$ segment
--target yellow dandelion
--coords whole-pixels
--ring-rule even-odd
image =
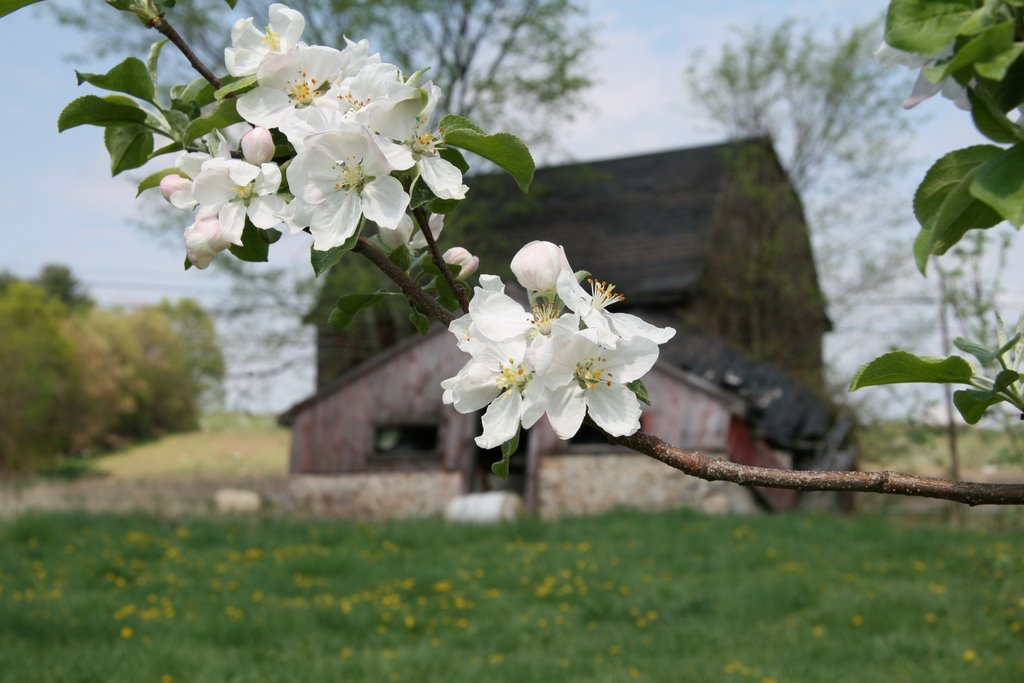
[[[608,651],[609,655],[613,656],[617,656],[621,652],[621,648],[617,645],[614,644],[609,646]]]
[[[404,619],[404,623],[407,628],[412,630],[416,626],[416,622],[415,618],[411,615],[406,615]]]
[[[134,629],[129,626],[125,626],[120,629],[120,637],[123,639],[131,639],[134,635]]]
[[[442,642],[441,640],[437,638],[433,638],[430,642],[431,647],[437,649],[435,648],[440,648]]]
[[[931,612],[929,612],[924,615],[924,619],[927,623],[932,624],[939,622],[939,616]]]
[[[351,648],[346,647],[341,650],[340,655],[341,659],[350,659],[354,654]]]
[[[118,588],[123,588],[127,583],[126,579],[121,576],[117,576],[114,582]]]
[[[161,676],[161,683],[173,683],[174,680],[172,675],[167,674],[165,674]]]
[[[827,630],[825,626],[821,625],[817,625],[812,628],[811,633],[813,637],[818,638],[824,636]]]
[[[464,629],[468,627],[470,623],[468,619],[464,618],[460,618],[455,621],[455,627]]]
[[[504,656],[501,654],[489,654],[487,657],[488,664],[495,665],[501,664],[504,660]]]
[[[913,568],[919,572],[923,572],[926,568],[926,564],[918,559],[913,562]]]
[[[1024,597],[1023,597],[1019,599],[1018,604],[1019,607],[1024,608]]]
[[[451,582],[446,580],[442,580],[434,583],[432,587],[435,592],[443,593],[447,592],[451,590],[452,586]]]
[[[948,589],[945,585],[932,582],[928,584],[928,590],[934,594],[941,595],[947,593]]]
[[[971,663],[976,661],[977,657],[977,653],[972,649],[968,649],[964,651],[962,657],[964,662]]]
[[[854,615],[851,619],[851,623],[856,626],[860,626],[863,624],[864,620],[862,616],[858,614],[859,615]]]
[[[636,666],[630,666],[627,668],[627,672],[630,677],[635,679],[641,677],[641,672]]]
[[[1010,623],[1010,627],[1011,632],[1016,633],[1020,633],[1024,628],[1020,622],[1015,622]]]
[[[766,677],[761,679],[761,683],[779,683],[776,679],[768,677]]]

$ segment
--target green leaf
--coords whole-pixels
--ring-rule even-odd
[[[237,4],[237,0],[225,0],[228,6],[232,9],[234,9],[236,4]]]
[[[1001,392],[1020,379],[1020,375],[1016,372],[1011,370],[1003,370],[996,376],[992,389],[988,390],[973,389],[956,391],[953,395],[953,401],[961,415],[968,424],[976,424],[990,407],[1006,400]]]
[[[252,74],[238,79],[226,85],[215,91],[213,95],[216,100],[223,100],[227,95],[249,89],[256,84],[258,79],[256,74]]]
[[[902,383],[969,383],[973,375],[973,370],[967,362],[958,356],[951,356],[946,358],[920,357],[905,351],[892,351],[871,361],[858,370],[851,382],[849,390],[853,391],[868,386]]]
[[[430,318],[426,315],[416,309],[412,309],[409,315],[409,319],[412,323],[420,335],[426,335],[429,330],[430,322]]]
[[[342,329],[348,326],[359,312],[376,304],[387,296],[401,296],[397,293],[384,290],[379,290],[375,293],[346,295],[339,298],[335,308],[329,315],[328,324],[332,329]]]
[[[186,254],[186,256],[184,260],[184,270],[186,271],[193,267],[194,266]]]
[[[1013,47],[1014,28],[1013,22],[1007,21],[991,28],[976,36],[958,49],[950,59],[925,69],[925,75],[932,83],[936,83],[960,70],[978,62],[985,64],[986,69],[994,72],[998,71],[1003,54]],[[1001,67],[1003,74],[1012,60]],[[1001,74],[992,80],[1002,78]]]
[[[927,54],[937,52],[946,47],[959,33],[963,25],[970,19],[976,8],[974,0],[892,0],[888,9],[885,25],[885,41],[893,47],[907,51]]]
[[[1000,222],[1000,217],[985,204],[977,200],[971,193],[971,184],[979,170],[983,165],[1000,154],[1003,149],[990,145],[979,145],[954,151],[940,158],[928,171],[914,196],[914,211],[923,229],[930,231],[929,254],[942,254],[958,241],[967,230],[974,228],[988,228]]]
[[[1005,76],[1007,72],[1014,63],[1024,52],[1024,43],[1013,43],[1010,47],[990,58],[985,60],[976,62],[974,66],[976,72],[984,78],[996,81],[1002,80]]]
[[[267,262],[269,253],[269,244],[260,234],[258,229],[247,218],[245,224],[242,235],[242,246],[232,244],[228,247],[231,253],[241,260],[249,262]]]
[[[186,86],[178,85],[171,88],[171,93],[172,101],[177,106],[187,104],[202,107],[214,101],[214,88],[205,78],[199,77]]]
[[[92,95],[87,95],[74,100],[65,107],[58,119],[58,132],[82,125],[111,126],[126,125],[144,123],[147,119],[147,113],[125,97],[111,97],[103,98]]]
[[[40,1],[41,0],[0,0],[0,17],[7,15],[21,8]]]
[[[502,459],[496,462],[491,465],[492,472],[501,478],[507,481],[509,474],[509,465],[511,457],[517,451],[519,444],[521,429],[517,428],[516,434],[510,439],[501,445]]]
[[[165,154],[183,150],[184,146],[179,142],[173,142],[156,150],[150,154],[150,159],[152,159]]]
[[[76,72],[77,81],[79,85],[86,82],[103,89],[124,93],[155,104],[155,84],[146,65],[136,57],[129,57],[104,74],[96,74]]]
[[[970,354],[977,358],[980,364],[984,367],[991,365],[999,358],[1016,345],[1022,336],[1019,334],[1002,344],[998,349],[990,349],[972,341],[959,337],[954,340],[954,344],[957,348]]]
[[[971,106],[971,116],[977,130],[994,142],[1005,143],[1015,143],[1021,141],[1023,136],[1020,128],[1008,119],[988,97],[980,94],[975,89],[968,89],[967,93]]]
[[[151,174],[145,178],[138,184],[137,191],[137,197],[145,190],[151,189],[159,186],[161,180],[168,175],[181,175],[180,169],[175,168],[166,168]]]
[[[459,116],[447,115],[441,120],[439,127],[444,136],[445,143],[474,153],[492,162],[509,173],[516,181],[522,191],[527,192],[531,183],[535,168],[533,157],[524,143],[517,137],[508,133],[486,134],[474,124]]]
[[[163,47],[167,43],[167,39],[163,39],[152,44],[149,51],[146,63],[147,70],[151,81],[155,87],[158,81],[157,77],[159,57]]]
[[[199,138],[215,130],[223,128],[243,120],[236,110],[237,101],[233,99],[223,101],[208,115],[194,120],[187,126],[182,136],[182,140],[186,142]]]
[[[412,254],[409,248],[405,245],[401,245],[393,250],[388,254],[389,260],[402,270],[407,272],[411,266]]]
[[[913,246],[913,253],[915,261],[919,271],[923,276],[926,275],[927,262],[930,256],[930,250],[932,238],[932,232],[928,229],[922,228],[916,237]]]
[[[970,193],[993,208],[1005,218],[1019,228],[1024,222],[1024,160],[1024,143],[1019,143],[992,158],[979,169],[970,186]]]
[[[649,406],[652,405],[650,397],[646,387],[640,379],[627,383],[626,387],[635,394],[638,400]]]
[[[355,247],[361,233],[363,223],[361,221],[355,233],[341,245],[327,250],[317,250],[311,247],[311,263],[316,277],[318,277],[324,272],[337,264],[343,255]]]
[[[111,158],[111,174],[115,176],[122,171],[140,167],[147,162],[154,146],[153,136],[149,129],[142,126],[112,126],[106,128],[104,132],[104,141]]]

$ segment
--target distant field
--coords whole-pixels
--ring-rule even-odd
[[[456,683],[661,681],[751,683],[841,682],[1018,683],[1024,679],[1024,546],[1018,536],[893,526],[880,519],[836,519],[801,516],[716,519],[679,512],[656,515],[624,514],[546,524],[531,520],[496,528],[463,528],[428,520],[380,525],[274,519],[165,521],[142,517],[26,516],[0,527],[0,682],[338,682],[439,681]]]
[[[858,431],[862,463],[878,467],[923,472],[946,472],[950,462],[948,439],[945,428],[892,422],[865,426]],[[958,428],[957,442],[962,467],[971,470],[998,468],[1024,475],[1024,463],[1007,434],[999,430],[974,426]],[[1017,438],[1024,446],[1024,423],[1017,430]]]
[[[175,479],[232,478],[282,476],[287,473],[289,438],[289,430],[277,426],[271,416],[250,416],[239,414],[216,414],[205,418],[201,431],[173,435],[96,457],[68,459],[47,474],[67,478],[98,476],[121,480],[137,481],[168,478]]]

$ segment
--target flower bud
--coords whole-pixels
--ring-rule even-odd
[[[161,193],[165,200],[179,208],[190,208],[195,203],[191,195],[192,181],[178,174],[170,174],[165,176],[160,180],[159,185]]]
[[[223,238],[217,210],[203,211],[198,214],[194,223],[185,229],[184,234],[187,255],[192,264],[198,268],[205,269],[216,255],[228,247],[230,242]]]
[[[532,241],[519,250],[511,262],[511,269],[521,285],[528,290],[542,292],[555,292],[558,274],[563,271],[571,271],[563,247],[546,241]]]
[[[477,271],[479,264],[479,258],[472,255],[467,249],[460,247],[454,247],[447,250],[443,255],[443,260],[450,265],[456,265],[461,268],[457,277],[458,280],[465,280]]]
[[[274,155],[275,146],[270,131],[261,127],[255,127],[241,137],[241,147],[245,160],[251,164],[258,166],[271,161]]]
[[[404,214],[395,228],[391,228],[379,227],[378,233],[382,242],[389,250],[393,250],[408,244],[414,229],[414,225],[412,217],[407,214]]]

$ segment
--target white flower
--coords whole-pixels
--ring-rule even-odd
[[[240,245],[246,215],[258,228],[272,228],[281,221],[276,215],[285,208],[285,201],[276,194],[281,182],[281,173],[277,165],[269,163],[255,166],[244,161],[213,158],[203,163],[202,169],[193,184],[193,195],[203,207],[219,207],[218,213],[222,235],[230,242]]]
[[[216,255],[228,247],[230,242],[223,237],[216,208],[207,208],[199,211],[193,224],[185,229],[184,234],[187,256],[191,263],[198,268],[205,269]]]
[[[246,120],[254,125],[266,128],[277,128],[285,124],[297,109],[311,107],[338,108],[335,99],[323,97],[333,80],[340,78],[345,56],[339,51],[329,47],[300,45],[287,52],[270,54],[262,62],[257,70],[258,86],[238,98],[237,111]]]
[[[398,225],[394,228],[377,228],[380,239],[389,250],[393,250],[406,245],[413,250],[423,249],[427,246],[426,238],[421,231],[417,230],[412,217],[408,214],[404,214]],[[444,214],[431,214],[428,220],[428,227],[436,243],[443,229]]]
[[[534,240],[527,244],[518,251],[511,261],[511,270],[521,285],[529,291],[553,294],[556,290],[558,276],[562,271],[572,272],[563,247],[550,242]]]
[[[488,407],[482,419],[483,433],[474,440],[480,448],[494,448],[513,438],[521,426],[529,429],[544,414],[544,389],[541,383],[536,381],[525,338],[516,338],[499,342],[481,341],[472,345],[472,358],[457,375],[442,382],[444,403],[453,405],[458,412],[469,413]],[[471,324],[465,315],[449,327],[458,339]]]
[[[450,265],[455,265],[461,267],[457,276],[457,280],[465,280],[475,273],[479,266],[479,257],[472,255],[469,251],[462,247],[453,247],[444,252],[442,257],[445,262]]]
[[[936,83],[931,82],[925,75],[925,70],[950,57],[955,50],[952,42],[941,51],[930,54],[921,54],[908,52],[892,47],[883,41],[874,52],[874,57],[879,64],[886,67],[899,64],[909,68],[916,68],[920,70],[909,97],[903,103],[904,109],[910,109],[940,92],[962,110],[970,110],[970,104],[966,89],[952,77],[947,77]]]
[[[275,147],[270,131],[261,127],[255,127],[240,138],[240,144],[244,159],[251,164],[258,165],[269,162],[273,159]]]
[[[305,20],[302,14],[276,2],[269,7],[269,24],[262,33],[253,26],[253,17],[238,20],[231,29],[232,47],[225,48],[224,55],[227,70],[231,75],[240,77],[250,75],[256,72],[263,59],[269,54],[286,52],[298,45],[305,25]]]
[[[289,187],[296,197],[312,208],[309,227],[314,239],[314,249],[325,250],[342,244],[355,233],[362,215],[385,228],[396,228],[401,221],[410,200],[398,180],[390,176],[391,168],[368,131],[358,132],[331,132],[318,134],[307,139],[303,151],[296,155],[287,172]]]
[[[190,179],[178,174],[169,174],[160,179],[159,187],[163,198],[177,208],[186,209],[194,207],[198,202],[192,197],[192,182]]]
[[[543,363],[544,373],[537,378],[547,387],[546,410],[549,422],[559,438],[568,439],[576,434],[586,414],[605,432],[613,436],[625,436],[635,433],[640,427],[641,408],[635,394],[625,385],[640,378],[652,368],[658,357],[658,344],[641,336],[620,340],[615,348],[609,348],[597,342],[591,330],[579,331],[577,315],[566,315],[553,323],[550,343],[543,347],[549,358]]]
[[[573,273],[569,271],[562,271],[557,278],[557,293],[566,306],[581,318],[596,341],[614,347],[620,339],[627,340],[637,337],[645,338],[657,344],[665,343],[675,335],[674,328],[660,328],[652,325],[633,315],[621,313],[609,313],[605,308],[625,298],[614,290],[616,286],[590,278],[592,290],[589,294],[581,287]]]
[[[398,139],[404,140],[404,144],[411,149],[413,157],[418,164],[421,178],[438,198],[460,200],[465,198],[468,187],[462,183],[462,172],[456,166],[439,155],[438,145],[444,143],[441,132],[431,127],[430,122],[441,95],[441,89],[429,82],[422,87],[427,94],[427,102],[412,123],[411,130],[412,135],[394,136]]]

